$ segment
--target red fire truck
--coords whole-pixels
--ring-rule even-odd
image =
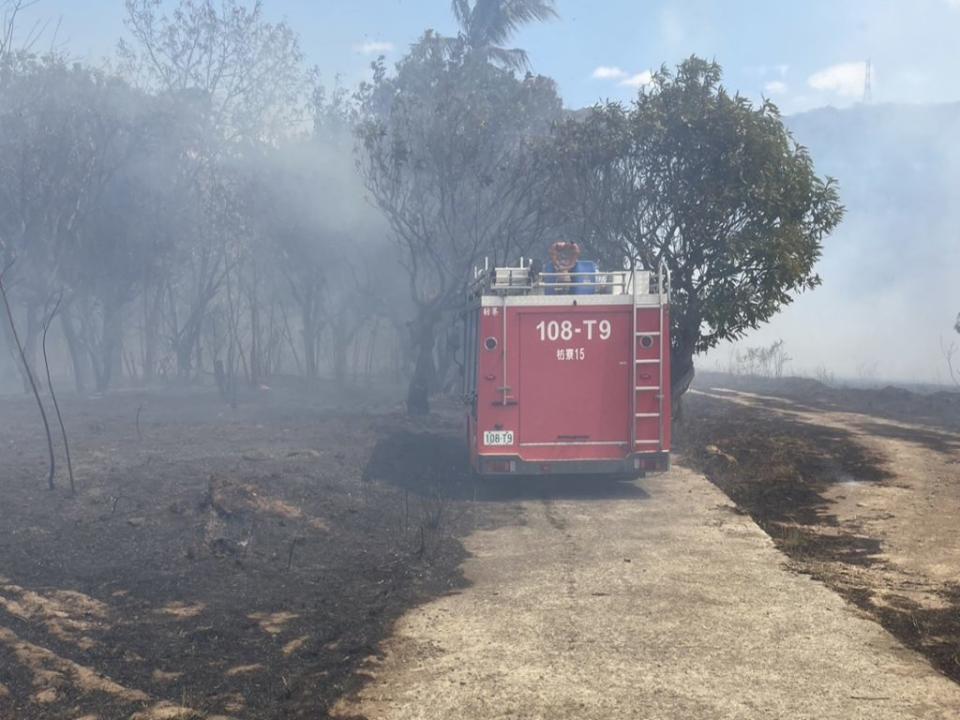
[[[557,243],[551,249],[551,261],[540,268],[538,263],[521,260],[518,267],[479,268],[469,290],[466,318],[464,397],[470,409],[466,415],[471,464],[480,475],[587,473],[639,473],[668,470],[670,463],[669,275],[662,266],[658,271],[599,271],[595,263],[579,260],[579,250],[574,243]]]

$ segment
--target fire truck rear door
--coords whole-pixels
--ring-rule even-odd
[[[521,448],[558,446],[613,447],[622,446],[619,456],[626,455],[630,443],[631,375],[632,306],[607,305],[554,308],[522,308],[519,313],[519,440]]]

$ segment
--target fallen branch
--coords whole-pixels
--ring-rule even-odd
[[[289,571],[292,567],[294,556],[294,554],[296,547],[304,542],[304,538],[298,537],[292,538],[289,548],[288,561],[286,570]]]

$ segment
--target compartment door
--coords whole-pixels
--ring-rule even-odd
[[[612,446],[624,445],[624,455],[630,444],[632,306],[576,306],[559,308],[523,308],[519,314],[519,381],[520,445],[529,447]]]

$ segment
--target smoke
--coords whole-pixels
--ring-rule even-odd
[[[368,375],[397,371],[377,359],[402,343],[405,285],[402,272],[386,272],[397,259],[381,214],[368,203],[356,165],[354,127],[358,114],[348,91],[336,87],[329,95],[305,65],[293,30],[264,17],[259,4],[245,11],[229,1],[220,14],[185,4],[189,12],[157,17],[149,0],[127,5],[133,40],[119,49],[125,74],[72,62],[57,54],[0,53],[0,266],[14,265],[7,282],[29,365],[37,368],[41,330],[52,298],[64,297],[60,315],[49,336],[53,375],[82,392],[170,379],[202,383],[213,377],[226,396],[240,374],[255,389],[265,378],[292,374],[311,381],[331,372],[344,381],[349,357]],[[14,391],[22,375],[8,323],[0,331],[0,387]],[[214,70],[204,73],[179,65],[179,50],[167,42],[182,26]]]
[[[946,365],[940,349],[940,338],[956,338],[952,325],[960,306],[960,178],[960,150],[955,142],[960,130],[960,103],[937,105],[860,105],[844,110],[824,108],[786,119],[797,141],[809,147],[819,173],[837,177],[847,214],[840,228],[824,242],[823,256],[818,268],[824,285],[804,294],[767,325],[742,340],[741,346],[762,346],[782,338],[793,361],[789,370],[813,374],[821,366],[844,378],[933,382],[946,381]],[[702,367],[726,366],[732,346],[719,347],[700,362]]]

